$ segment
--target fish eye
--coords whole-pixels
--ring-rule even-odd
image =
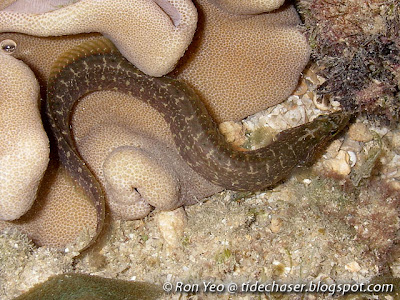
[[[16,42],[10,39],[7,39],[0,42],[0,48],[3,52],[3,53],[7,54],[11,54],[15,52],[16,50],[17,45]]]

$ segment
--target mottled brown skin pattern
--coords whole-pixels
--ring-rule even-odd
[[[313,122],[281,132],[269,146],[253,151],[242,152],[234,150],[219,131],[217,126],[196,94],[188,86],[174,79],[166,77],[156,78],[144,74],[126,60],[110,45],[103,41],[98,46],[94,43],[71,51],[68,58],[57,62],[49,81],[47,103],[49,117],[58,145],[60,160],[92,198],[97,208],[99,221],[104,219],[104,195],[98,182],[79,154],[73,139],[70,128],[70,118],[75,104],[84,95],[97,90],[114,90],[138,97],[156,109],[168,122],[177,147],[184,160],[196,171],[212,183],[231,190],[255,191],[264,189],[287,177],[294,167],[309,160],[317,149],[333,137],[348,123],[349,115],[339,112],[317,118]]]

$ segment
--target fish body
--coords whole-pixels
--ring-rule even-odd
[[[103,90],[117,91],[137,97],[158,111],[168,123],[176,145],[181,156],[192,169],[211,182],[226,189],[242,191],[255,191],[264,189],[287,177],[295,167],[310,160],[317,149],[324,145],[346,126],[351,114],[339,112],[319,117],[312,122],[281,132],[269,146],[253,151],[239,151],[234,149],[220,132],[217,125],[196,93],[184,83],[169,77],[153,77],[143,73],[125,59],[107,39],[96,41],[90,41],[67,52],[54,64],[48,85],[47,110],[53,132],[56,138],[61,162],[77,181],[88,193],[96,205],[99,219],[104,219],[104,194],[98,181],[80,155],[72,136],[70,121],[74,106],[80,98],[91,92]]]

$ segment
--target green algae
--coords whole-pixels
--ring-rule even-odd
[[[220,264],[221,264],[230,259],[232,255],[232,251],[229,249],[227,248],[222,251],[223,252],[218,253],[215,257],[217,263]]]
[[[66,273],[68,274],[57,275],[52,277],[45,282],[34,287],[26,293],[14,299],[15,300],[88,300],[92,299],[101,300],[132,300],[137,299],[150,300],[160,298],[163,293],[162,288],[156,285],[143,282],[133,282],[115,279],[111,279],[75,273]]]
[[[277,134],[274,130],[269,127],[259,127],[252,132],[247,134],[248,138],[246,142],[244,143],[242,147],[246,149],[251,150],[253,146],[257,149],[260,148],[264,147],[268,145],[272,142],[273,142],[273,137]]]

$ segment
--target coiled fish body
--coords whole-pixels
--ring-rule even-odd
[[[191,168],[211,182],[227,189],[236,190],[255,191],[264,189],[287,177],[296,166],[309,160],[315,151],[338,133],[349,122],[350,114],[338,112],[320,117],[310,123],[284,131],[277,136],[274,142],[263,148],[253,151],[236,151],[224,138],[202,102],[192,89],[180,81],[168,77],[154,78],[143,73],[126,60],[107,40],[89,42],[69,51],[56,62],[49,80],[47,102],[47,109],[54,134],[57,140],[60,158],[62,163],[92,197],[100,214],[104,214],[104,197],[98,182],[79,154],[70,130],[70,121],[73,108],[78,100],[90,92],[102,90],[114,90],[134,96],[146,102],[159,112],[168,123],[179,153]]]

